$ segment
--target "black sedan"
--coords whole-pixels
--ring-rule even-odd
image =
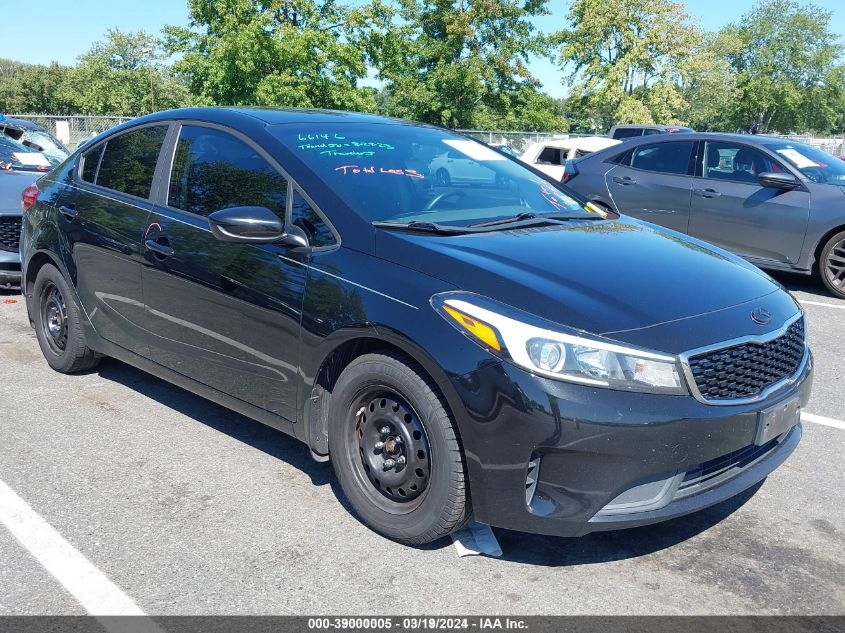
[[[161,112],[123,124],[92,140],[27,192],[22,244],[27,308],[45,358],[56,371],[70,373],[93,368],[103,355],[115,357],[292,435],[306,444],[316,460],[331,460],[344,493],[364,524],[407,545],[430,542],[460,527],[469,518],[512,529],[569,536],[666,520],[718,503],[759,482],[787,458],[802,437],[799,413],[809,397],[812,368],[802,312],[790,295],[758,269],[716,247],[600,210],[519,162],[471,139],[442,129],[372,116],[333,112],[201,108]],[[451,151],[490,175],[467,187],[435,180],[430,166]]]

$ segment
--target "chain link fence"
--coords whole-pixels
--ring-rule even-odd
[[[77,115],[63,116],[32,114],[10,114],[9,117],[27,119],[40,125],[62,140],[72,150],[83,140],[130,119],[126,117]],[[587,134],[576,134],[541,132],[461,129],[456,131],[489,144],[503,144],[520,153],[524,152],[531,143],[555,139],[591,136]],[[814,146],[835,155],[845,155],[845,137],[816,137],[804,135],[771,135]]]
[[[60,140],[70,149],[76,148],[80,141],[94,136],[107,129],[129,120],[129,117],[75,115],[69,116],[64,116],[29,114],[9,114],[8,117],[24,119],[40,125]]]

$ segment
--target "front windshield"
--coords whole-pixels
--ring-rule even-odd
[[[361,216],[369,221],[405,223],[422,222],[461,226],[511,217],[520,214],[552,214],[596,218],[594,214],[553,184],[531,172],[520,163],[508,158],[479,142],[437,129],[407,125],[343,122],[304,126],[278,125],[271,128],[276,137],[305,162],[323,182],[341,197]]]
[[[5,170],[30,171],[44,172],[48,171],[61,161],[52,159],[41,152],[36,151],[32,148],[10,139],[6,137],[0,137],[0,169]]]
[[[22,139],[30,143],[40,146],[42,153],[48,157],[57,164],[67,158],[69,154],[63,146],[62,146],[47,133],[39,130],[25,130]]]
[[[814,182],[841,186],[845,184],[845,162],[828,153],[811,146],[798,143],[779,143],[768,145],[768,147],[796,168],[804,175]]]

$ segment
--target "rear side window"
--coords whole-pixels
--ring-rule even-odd
[[[334,235],[329,227],[326,223],[298,191],[294,188],[292,199],[292,223],[302,229],[306,233],[310,246],[315,247],[322,247],[334,245],[336,242]]]
[[[677,141],[642,145],[633,149],[631,161],[631,167],[638,169],[668,174],[687,175],[689,171],[690,159],[694,145],[694,141]]]
[[[83,160],[81,176],[84,181],[94,184],[97,173],[97,170],[104,146],[100,146],[83,155]]]
[[[287,182],[255,149],[228,133],[215,129],[197,126],[183,126],[178,140],[169,187],[168,205],[203,217],[221,209],[238,206],[263,206],[273,210],[281,219],[285,217]]]
[[[537,161],[538,164],[543,164],[558,165],[562,164],[561,155],[561,151],[559,148],[549,147],[544,147],[538,156]]]
[[[167,131],[167,125],[147,127],[128,132],[108,140],[105,146],[96,178],[96,184],[113,190],[143,198],[149,197],[156,165],[161,146]]]
[[[614,130],[613,137],[615,139],[621,139],[628,138],[637,137],[641,136],[643,132],[642,128],[621,128]]]

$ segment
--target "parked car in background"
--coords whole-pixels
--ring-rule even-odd
[[[845,163],[836,157],[811,146],[782,139],[761,136],[701,133],[633,139],[621,148],[613,148],[572,162],[566,169],[571,173],[567,185],[600,205],[703,239],[735,253],[762,268],[810,274],[815,270],[832,294],[845,299]]]
[[[521,155],[508,143],[502,142],[496,143],[487,143],[492,148],[509,155],[517,158]]]
[[[61,162],[70,154],[70,150],[58,139],[44,128],[34,122],[23,119],[6,117],[0,114],[0,132],[4,136],[23,144],[49,157],[50,161]]]
[[[694,132],[692,128],[681,126],[666,125],[646,124],[624,124],[611,127],[608,135],[610,138],[622,140],[644,136],[662,134],[683,133]]]
[[[810,397],[813,364],[801,309],[790,294],[756,268],[725,251],[632,218],[594,212],[584,200],[519,161],[448,130],[369,115],[311,110],[196,108],[155,113],[113,128],[94,139],[26,192],[22,245],[27,310],[45,359],[54,370],[67,373],[93,368],[102,355],[113,356],[299,438],[319,461],[330,460],[350,507],[366,525],[388,537],[413,546],[442,538],[472,517],[508,529],[570,536],[659,522],[699,510],[748,490],[785,461],[801,439],[800,412]],[[461,186],[423,172],[421,166],[447,149],[442,168],[472,161],[472,179],[484,186]]]
[[[19,243],[21,232],[21,197],[24,190],[58,163],[41,153],[6,136],[0,135],[0,288],[8,289],[20,286],[21,268],[19,250]]]
[[[620,141],[605,137],[592,136],[588,137],[576,137],[565,139],[556,139],[532,143],[520,157],[522,161],[564,183],[564,165],[567,160],[578,158],[599,150],[619,144]]]
[[[453,149],[450,149],[434,157],[429,165],[428,170],[433,177],[436,184],[442,186],[478,184],[493,184],[497,174],[484,166],[479,160]]]

